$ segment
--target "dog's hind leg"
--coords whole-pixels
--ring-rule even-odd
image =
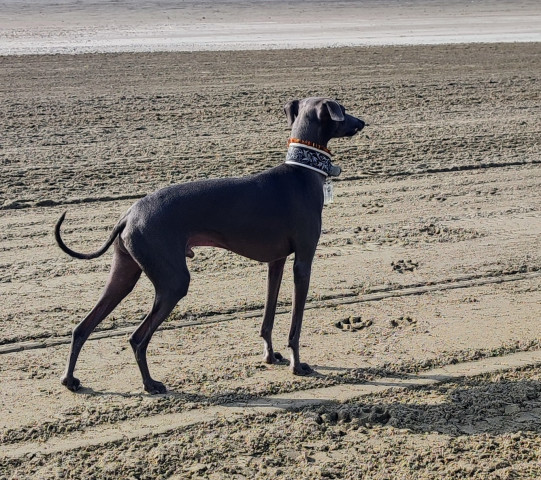
[[[283,360],[282,354],[274,352],[272,344],[272,332],[273,328],[278,296],[283,274],[284,265],[287,257],[269,263],[268,267],[267,296],[263,320],[260,332],[260,336],[264,339],[264,361],[269,364],[277,363]]]
[[[152,271],[145,271],[154,285],[156,291],[154,303],[151,311],[135,331],[130,338],[130,343],[133,349],[142,377],[145,390],[151,394],[166,393],[166,388],[163,383],[155,380],[150,376],[146,355],[148,345],[155,331],[168,316],[179,301],[187,294],[190,280],[190,275],[186,265],[185,257],[181,256],[177,264],[173,264],[170,257],[161,265],[157,265],[160,260],[156,259],[152,266]]]
[[[71,347],[65,372],[61,380],[62,384],[72,391],[76,391],[80,386],[80,381],[73,376],[76,363],[80,352],[83,345],[91,333],[96,327],[120,302],[124,298],[129,294],[137,282],[141,273],[141,269],[131,256],[116,245],[115,249],[108,281],[100,298],[95,306],[82,322],[77,325],[73,330]]]

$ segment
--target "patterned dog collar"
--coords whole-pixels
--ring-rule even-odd
[[[341,168],[332,164],[330,155],[326,152],[314,147],[290,141],[286,157],[285,163],[288,164],[301,166],[318,172],[326,176],[338,176],[341,172]]]

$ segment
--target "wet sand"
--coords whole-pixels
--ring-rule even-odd
[[[325,1],[316,0],[292,2],[282,0],[194,1],[153,0],[144,2],[99,0],[91,2],[56,1],[42,0],[31,2],[5,0],[0,4],[3,15],[0,21],[0,54],[26,54],[116,52],[136,52],[305,48],[390,44],[399,45],[485,42],[514,42],[541,41],[541,8],[536,0],[474,2],[468,1],[416,0],[405,2],[397,0]]]

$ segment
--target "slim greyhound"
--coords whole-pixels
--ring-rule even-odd
[[[75,252],[65,245],[60,235],[60,228],[66,213],[61,216],[55,227],[55,237],[60,248],[70,256],[81,259],[99,258],[114,242],[114,253],[108,281],[98,303],[73,331],[71,350],[61,383],[74,392],[80,388],[80,382],[73,374],[80,350],[92,331],[132,290],[143,270],[155,287],[155,299],[152,309],[130,338],[146,392],[153,394],[164,393],[167,387],[150,376],[146,356],[147,347],[154,332],[187,293],[190,279],[185,257],[193,257],[192,247],[199,246],[221,247],[254,260],[268,263],[268,290],[260,335],[264,341],[264,361],[270,364],[280,362],[284,358],[273,349],[271,338],[279,290],[286,258],[294,252],[294,300],[288,345],[291,350],[291,368],[294,374],[307,375],[313,371],[308,365],[299,361],[299,340],[303,315],[309,284],[312,262],[321,232],[321,217],[324,200],[323,187],[328,175],[337,176],[341,169],[331,163],[327,144],[330,139],[354,135],[366,125],[363,121],[345,113],[345,108],[335,101],[327,98],[308,98],[289,102],[284,108],[291,131],[288,153],[284,164],[249,177],[213,179],[165,187],[141,199],[131,206],[114,227],[108,239],[98,251],[87,254]]]

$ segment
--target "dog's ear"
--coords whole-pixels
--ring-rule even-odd
[[[287,117],[289,127],[293,127],[292,126],[298,114],[299,102],[298,100],[293,100],[289,102],[284,106],[284,111]]]
[[[332,120],[335,121],[344,121],[345,117],[341,106],[335,101],[331,100],[328,100],[324,102],[324,103]]]

